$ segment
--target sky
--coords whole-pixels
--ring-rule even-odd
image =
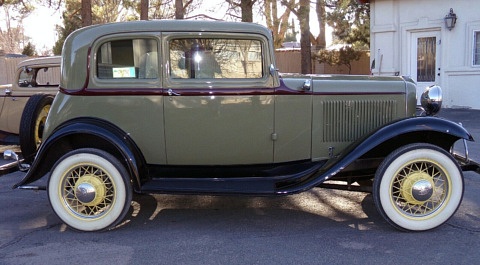
[[[34,44],[39,53],[44,50],[51,50],[58,37],[56,32],[55,25],[58,24],[62,25],[61,11],[57,11],[41,6],[37,6],[34,12],[26,18],[24,20],[25,35],[31,38],[32,44]],[[217,9],[224,6],[225,0],[203,0],[202,9],[195,13],[205,13],[213,17],[222,18],[224,12]],[[311,16],[312,21],[310,24],[311,30],[314,35],[318,34],[318,25],[316,21],[316,15],[314,12],[314,8],[311,8]],[[327,46],[330,39],[327,31]],[[295,28],[299,29],[298,24]],[[223,14],[219,15],[219,13]],[[213,10],[215,11],[208,11]]]
[[[23,23],[24,25],[25,35],[31,38],[31,42],[36,46],[37,52],[44,50],[44,47],[50,51],[57,39],[56,29],[55,24],[62,24],[61,14],[60,10],[55,12],[51,9],[45,7],[37,6],[34,12],[24,19]]]

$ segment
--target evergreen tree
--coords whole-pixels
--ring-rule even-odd
[[[82,27],[82,21],[80,12],[81,8],[81,2],[77,0],[66,0],[65,10],[62,15],[63,19],[63,27],[58,25],[57,26],[57,31],[59,38],[56,42],[53,48],[53,53],[56,55],[61,55],[63,44],[67,36],[74,31]]]
[[[22,54],[27,56],[32,57],[37,55],[36,53],[36,49],[34,45],[30,42],[28,42],[26,46],[24,48],[22,52]]]
[[[344,65],[348,67],[350,75],[352,67],[351,62],[353,61],[357,61],[361,58],[362,52],[354,49],[351,47],[347,46],[341,48],[338,50],[327,50],[323,49],[318,52],[314,57],[314,58],[321,63],[326,63],[331,66],[340,66]]]
[[[352,44],[355,49],[368,50],[370,42],[370,3],[361,3],[356,0],[325,0],[326,4],[333,11],[326,13],[328,25],[332,27],[335,39],[340,43]]]

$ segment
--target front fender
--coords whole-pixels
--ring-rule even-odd
[[[140,185],[140,177],[143,173],[145,161],[138,148],[128,134],[112,124],[104,120],[89,118],[78,118],[66,122],[60,126],[43,142],[38,151],[33,163],[24,178],[12,188],[17,188],[23,185],[28,184],[41,178],[50,171],[53,166],[63,155],[72,150],[76,149],[89,147],[102,149],[111,153],[119,159],[126,167],[134,183],[134,188],[138,189]]]
[[[429,116],[425,117],[413,117],[392,122],[372,132],[354,143],[342,153],[359,153],[362,155],[376,147],[392,139],[403,140],[407,141],[412,139],[404,139],[408,136],[419,135],[424,137],[418,141],[422,142],[430,142],[434,143],[443,139],[435,139],[438,138],[449,138],[451,143],[446,143],[446,145],[450,145],[458,139],[464,139],[470,141],[474,141],[473,137],[467,130],[457,123],[441,118]]]
[[[435,117],[414,117],[396,121],[381,127],[352,144],[336,157],[329,160],[318,172],[307,178],[302,183],[277,192],[281,193],[295,193],[305,191],[317,186],[323,182],[334,177],[338,173],[347,167],[355,161],[368,153],[385,146],[392,148],[392,146],[405,144],[415,142],[427,142],[439,145],[445,148],[452,145],[456,140],[463,139],[470,141],[474,141],[472,135],[464,128],[458,124],[451,121]]]

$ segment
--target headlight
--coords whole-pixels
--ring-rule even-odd
[[[426,89],[421,96],[421,104],[426,113],[426,115],[431,116],[436,114],[440,111],[442,103],[442,92],[441,87],[437,86],[438,85],[434,85],[432,86],[426,88]]]

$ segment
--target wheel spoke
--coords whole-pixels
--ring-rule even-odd
[[[114,202],[115,190],[114,185],[109,175],[105,173],[102,169],[92,165],[81,165],[72,169],[66,176],[62,190],[63,197],[67,207],[69,208],[71,212],[78,216],[85,218],[99,218],[109,210]],[[94,205],[89,205],[84,203],[76,196],[76,187],[80,182],[87,181],[92,178],[96,180],[92,182],[101,185],[97,188],[104,190],[105,192]]]
[[[391,195],[394,202],[398,209],[407,215],[415,217],[422,217],[434,213],[442,204],[445,201],[448,187],[446,185],[446,179],[445,175],[440,168],[433,163],[426,161],[421,162],[415,162],[408,165],[398,172],[393,181],[391,189]],[[428,200],[421,202],[413,201],[410,195],[406,197],[405,190],[409,190],[409,188],[404,188],[409,178],[413,178],[418,176],[420,173],[422,177],[427,176],[431,178],[430,182],[434,184],[432,196]]]

